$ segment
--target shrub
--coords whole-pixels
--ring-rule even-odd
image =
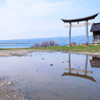
[[[54,41],[46,41],[41,43],[36,43],[31,47],[47,47],[54,46],[58,46],[58,44]]]

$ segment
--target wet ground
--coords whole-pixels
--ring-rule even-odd
[[[100,57],[94,56],[82,55],[74,54],[70,54],[59,52],[36,52],[32,53],[28,53],[27,55],[20,56],[16,56],[0,57],[0,100],[52,100],[99,100],[100,96],[99,94],[100,92]]]

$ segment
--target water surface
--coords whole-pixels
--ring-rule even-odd
[[[60,52],[37,52],[33,53],[30,53],[26,55],[28,56],[18,57],[0,57],[0,76],[2,77],[6,77],[7,80],[14,81],[14,84],[11,88],[24,95],[27,100],[99,100],[100,96],[100,57],[94,57],[86,55],[69,54]]]
[[[0,48],[29,48],[33,46],[33,44],[0,44]]]

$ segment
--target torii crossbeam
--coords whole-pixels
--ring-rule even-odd
[[[85,17],[84,18],[78,18],[78,19],[68,19],[67,21],[66,19],[61,19],[64,23],[69,23],[69,26],[67,26],[67,27],[69,27],[69,41],[68,41],[69,46],[71,46],[71,27],[75,26],[74,27],[79,25],[74,25],[72,26],[72,23],[76,22],[79,23],[80,21],[86,21],[86,24],[83,25],[82,24],[80,26],[86,26],[86,45],[89,46],[89,43],[88,43],[88,25],[90,25],[90,24],[92,25],[92,23],[88,23],[88,20],[92,20],[92,19],[95,19],[96,16],[100,13],[95,14],[91,16]],[[66,26],[65,27],[66,27]]]

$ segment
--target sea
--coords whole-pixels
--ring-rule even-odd
[[[33,44],[0,44],[0,48],[29,48],[33,46]]]
[[[31,48],[33,45],[34,44],[0,44],[0,48]],[[68,44],[59,44],[59,46],[63,46]]]

